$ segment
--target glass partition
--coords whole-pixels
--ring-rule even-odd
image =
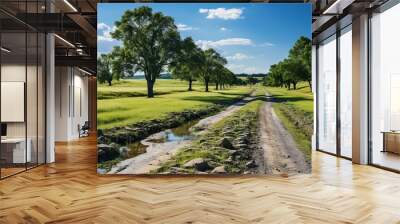
[[[400,51],[400,34],[398,31],[398,21],[400,21],[400,4],[399,4],[379,14],[375,14],[371,19],[371,64],[372,68],[371,73],[371,95],[370,102],[371,138],[372,142],[371,149],[371,162],[376,165],[396,170],[400,170],[400,102],[399,98],[400,94],[400,65],[398,55]]]
[[[318,119],[318,149],[324,151],[331,153],[336,153],[336,82],[336,36],[334,35],[321,43],[318,48]]]
[[[352,27],[351,25],[340,31],[341,35],[339,39],[340,43],[340,50],[339,48],[340,56],[340,109],[340,151],[341,155],[348,158],[352,158]]]
[[[1,133],[0,156],[0,177],[1,179],[39,165],[45,163],[45,71],[44,67],[46,58],[45,47],[46,42],[44,34],[16,19],[10,14],[0,13],[0,90],[0,112]],[[43,11],[43,1],[30,2],[26,5],[27,1],[11,2],[1,1],[0,7],[5,7],[7,10],[14,9],[18,16],[25,12],[34,13]]]
[[[1,34],[1,45],[2,49],[1,66],[1,104],[0,108],[1,112],[1,124],[2,128],[1,145],[2,171],[1,169],[2,178],[22,171],[26,170],[26,163],[31,161],[30,142],[27,146],[26,135],[27,131],[26,118],[26,103],[27,75],[27,68],[26,63],[27,55],[26,40],[26,32],[16,32],[4,33]]]

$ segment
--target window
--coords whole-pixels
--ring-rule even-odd
[[[352,157],[352,29],[351,25],[341,30],[341,35],[339,39],[340,43],[340,50],[339,48],[340,56],[340,96],[340,152],[342,156],[350,158]]]
[[[318,149],[321,150],[332,153],[336,153],[336,74],[336,36],[334,35],[321,43],[320,44],[318,50],[318,120]]]
[[[400,63],[398,55],[400,51],[400,34],[398,31],[398,21],[400,21],[400,4],[399,4],[379,14],[374,14],[371,20],[371,91],[370,103],[371,137],[372,142],[371,155],[371,159],[373,164],[397,170],[400,170],[400,105],[399,101],[400,91]]]

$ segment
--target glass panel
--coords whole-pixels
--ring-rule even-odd
[[[6,33],[2,32],[1,39],[2,48],[1,67],[1,108],[2,136],[1,145],[2,177],[8,176],[25,170],[26,161],[30,162],[31,156],[31,151],[26,149],[26,129],[25,108],[26,86],[26,76],[27,72],[26,61],[26,33]]]
[[[28,32],[27,35],[28,40],[27,42],[28,44],[27,49],[28,47],[27,78],[27,96],[26,100],[27,106],[26,111],[27,109],[27,149],[32,153],[27,153],[31,157],[27,164],[28,168],[33,167],[37,165],[38,155],[38,143],[37,139],[38,125],[38,108],[37,106],[38,90],[37,86],[38,82],[38,66],[37,68],[38,60],[38,48],[37,50],[38,42],[38,36],[36,32]]]
[[[400,21],[400,5],[397,5],[382,13],[374,15],[371,20],[372,42],[372,53],[371,57],[372,61],[371,88],[371,119],[372,123],[371,127],[372,141],[372,163],[393,169],[400,170],[400,105],[399,101],[400,91],[400,66],[398,54],[400,51],[400,42],[399,44],[400,34],[398,31],[398,21]]]
[[[340,37],[340,110],[341,132],[341,155],[347,157],[352,158],[352,31],[350,26],[341,31],[342,33]]]
[[[38,64],[38,164],[42,164],[45,163],[45,68],[44,70],[46,57],[45,50],[45,35],[40,33],[39,35],[38,56],[39,59]]]
[[[336,153],[336,36],[333,36],[321,43],[318,49],[318,119],[319,123],[318,144],[318,149],[332,153]]]

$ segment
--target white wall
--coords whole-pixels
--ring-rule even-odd
[[[78,69],[70,67],[56,67],[55,98],[55,141],[70,141],[79,138],[78,125],[83,125],[88,119],[88,78],[81,72]]]
[[[317,132],[316,134],[317,122],[317,112],[316,114],[317,108],[317,103],[316,105],[317,99],[317,84],[316,80],[317,72],[317,60],[316,62],[317,54],[317,49],[316,45],[312,45],[312,91],[314,99],[313,102],[313,106],[314,110],[313,117],[314,122],[313,123],[313,133],[311,143],[312,141],[312,150],[317,150],[316,141],[317,143],[316,138]]]

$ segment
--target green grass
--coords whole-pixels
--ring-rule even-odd
[[[280,101],[283,101],[289,104],[294,106],[295,109],[301,110],[305,112],[313,112],[313,96],[311,91],[307,83],[299,83],[298,85],[298,89],[296,90],[287,90],[286,88],[272,87],[267,87],[267,91],[276,99]]]
[[[266,90],[275,98],[276,102],[273,106],[277,115],[282,122],[285,127],[293,137],[296,142],[298,147],[305,155],[307,160],[311,162],[311,137],[313,114],[313,96],[311,91],[309,87],[306,83],[300,83],[298,90],[287,90],[286,88],[272,87],[266,87]]]
[[[115,83],[111,86],[103,85],[98,85],[98,123],[100,129],[105,129],[123,126],[129,124],[133,124],[142,121],[165,117],[169,112],[179,112],[188,109],[193,109],[205,107],[212,104],[229,104],[249,93],[251,89],[248,87],[234,87],[219,91],[213,90],[213,86],[210,87],[211,92],[204,92],[204,86],[197,82],[193,84],[194,91],[187,91],[188,83],[177,80],[157,80],[154,88],[156,95],[154,98],[146,98],[146,80],[124,80]]]

